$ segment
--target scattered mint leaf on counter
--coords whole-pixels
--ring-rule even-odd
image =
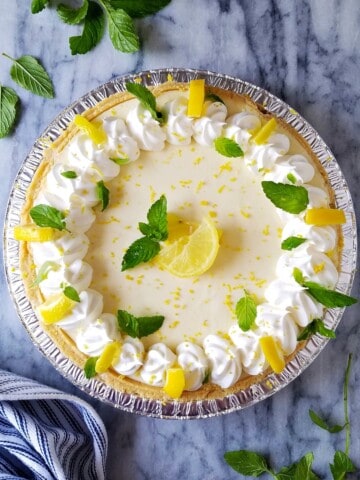
[[[99,0],[107,15],[109,34],[113,46],[118,50],[125,53],[133,53],[139,50],[140,46],[139,38],[135,30],[134,22],[133,21],[126,11],[120,8],[113,8],[110,0]]]
[[[267,198],[277,207],[289,213],[297,214],[305,210],[309,202],[308,192],[305,187],[273,182],[274,181],[262,181],[262,188]]]
[[[325,337],[330,338],[336,338],[336,333],[332,330],[327,328],[324,323],[321,319],[314,319],[313,321],[304,328],[297,338],[298,341],[302,341],[307,339],[312,335],[317,333]]]
[[[89,4],[88,0],[84,0],[82,5],[78,8],[73,8],[67,5],[63,4],[59,4],[57,8],[57,12],[61,20],[65,23],[73,25],[78,24],[84,19],[87,13]]]
[[[312,466],[314,459],[314,455],[312,452],[308,452],[310,453],[305,454],[298,462],[294,470],[294,480],[309,480],[318,479],[318,477],[312,471]]]
[[[76,302],[80,302],[81,300],[79,295],[77,291],[74,287],[70,286],[66,286],[63,290],[64,295],[68,298]]]
[[[60,265],[58,263],[51,261],[45,261],[41,266],[35,279],[32,285],[33,286],[37,286],[43,281],[47,279],[50,271],[57,271],[60,269]]]
[[[284,240],[283,241],[281,244],[281,249],[286,250],[291,250],[295,248],[296,248],[308,240],[305,238],[293,236],[291,236]]]
[[[37,95],[47,98],[54,98],[54,90],[52,82],[47,72],[37,59],[29,55],[24,55],[17,59],[11,57],[3,52],[3,56],[14,62],[10,70],[10,74],[13,80],[22,87]]]
[[[336,451],[333,460],[333,464],[330,464],[330,469],[334,480],[341,480],[345,479],[346,473],[352,473],[356,472],[356,468],[349,457],[344,452],[340,451]]]
[[[69,179],[73,179],[77,178],[77,173],[74,171],[68,170],[70,171],[65,171],[61,173],[62,176]]]
[[[171,0],[114,0],[110,0],[112,7],[116,9],[122,9],[126,11],[132,18],[141,18],[146,16],[155,14],[169,4]]]
[[[92,357],[88,358],[84,366],[84,373],[86,378],[89,379],[95,376],[96,376],[96,371],[95,369],[96,363],[99,358],[99,356],[95,357]]]
[[[258,477],[264,473],[272,473],[269,467],[265,458],[261,455],[251,451],[247,450],[239,450],[237,451],[232,451],[224,453],[224,458],[228,465],[236,471],[244,475]]]
[[[101,203],[101,211],[103,211],[108,207],[109,203],[110,192],[108,188],[107,188],[102,180],[96,183],[96,192],[97,196]]]
[[[168,239],[168,231],[167,208],[167,201],[165,195],[162,195],[159,199],[152,204],[147,214],[148,225],[142,222],[139,223],[139,230],[146,236],[155,240],[161,241]]]
[[[133,242],[127,250],[123,258],[122,263],[122,271],[132,268],[143,262],[148,262],[158,254],[160,250],[160,246],[159,242],[145,236]]]
[[[238,325],[241,330],[246,331],[250,330],[254,323],[256,318],[257,311],[255,302],[253,298],[245,290],[245,295],[237,302],[236,306],[235,311],[238,321]]]
[[[125,333],[134,338],[139,338],[150,335],[160,329],[163,324],[165,317],[160,315],[152,316],[140,317],[136,317],[124,310],[118,310],[117,314],[118,324],[121,331]]]
[[[80,54],[84,54],[91,50],[99,43],[103,36],[105,27],[105,17],[102,8],[97,3],[90,1],[87,10],[86,15],[84,18],[84,24],[82,34],[79,36],[73,36],[69,38],[69,44],[72,55]]]
[[[214,144],[216,151],[222,155],[228,157],[236,158],[244,156],[244,153],[239,144],[233,140],[225,137],[219,137],[215,139]]]
[[[355,298],[333,290],[328,289],[314,282],[308,281],[304,281],[303,285],[307,290],[307,291],[313,298],[326,307],[330,308],[350,306],[356,303],[359,301]]]
[[[0,85],[0,138],[4,138],[10,133],[12,129],[16,119],[17,107],[19,99],[15,91],[11,88]]]
[[[213,93],[207,93],[205,96],[205,102],[208,101],[214,102],[218,102],[224,104],[226,103],[217,95]]]
[[[30,209],[30,216],[36,225],[42,227],[49,227],[60,230],[64,230],[66,227],[65,220],[65,216],[63,212],[55,208],[44,204],[40,204]]]
[[[345,425],[335,425],[331,426],[314,411],[311,408],[309,411],[309,415],[314,424],[327,431],[330,433],[337,433],[341,431],[345,428]]]
[[[48,3],[48,0],[32,0],[31,5],[31,13],[34,14],[38,13],[44,9]]]
[[[148,110],[151,114],[153,118],[161,124],[163,123],[163,114],[156,109],[156,98],[148,88],[140,84],[128,82],[127,81],[126,86],[127,91],[135,96],[140,102],[144,109]]]

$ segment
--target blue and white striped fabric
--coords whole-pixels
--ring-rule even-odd
[[[84,401],[76,397],[42,385],[31,380],[0,370],[0,480],[30,479],[37,480],[101,480],[105,478],[105,465],[107,449],[107,435],[103,423],[93,408]]]

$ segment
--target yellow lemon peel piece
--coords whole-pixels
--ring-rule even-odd
[[[185,374],[183,369],[179,367],[175,367],[173,368],[169,368],[166,373],[166,379],[165,384],[163,388],[165,393],[170,397],[174,399],[178,399],[182,394],[185,387]]]
[[[99,145],[105,143],[107,139],[107,135],[101,126],[98,126],[92,123],[81,115],[75,115],[74,124],[79,127],[79,129],[89,136],[89,137],[95,144]]]
[[[57,233],[55,229],[48,227],[39,227],[35,225],[29,224],[27,225],[23,225],[15,226],[13,230],[15,240],[21,241],[34,242],[46,242],[52,240],[56,237]]]
[[[269,138],[275,130],[277,126],[277,123],[275,118],[271,118],[267,123],[262,126],[262,127],[258,132],[253,138],[254,142],[259,145],[265,143]]]
[[[283,353],[276,341],[272,336],[267,336],[260,338],[259,342],[264,355],[270,366],[275,373],[281,373],[285,366],[285,362]]]
[[[64,318],[67,314],[71,312],[76,302],[67,297],[61,292],[61,293],[50,296],[46,300],[43,304],[38,307],[38,310],[43,320],[44,324],[49,325],[57,322]]]
[[[191,117],[197,118],[201,117],[203,105],[205,97],[205,79],[196,79],[190,81],[189,94],[188,106],[187,115]]]
[[[96,362],[95,367],[95,372],[101,374],[108,370],[113,363],[118,357],[120,353],[120,346],[119,342],[112,342],[105,346],[103,351]]]
[[[305,217],[305,221],[307,224],[321,226],[342,224],[346,223],[346,220],[344,211],[340,209],[322,208],[315,208],[307,210]]]

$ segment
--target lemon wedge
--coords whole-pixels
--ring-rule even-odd
[[[305,222],[308,224],[320,226],[333,225],[342,224],[346,223],[346,220],[344,211],[340,209],[322,208],[315,208],[307,210],[305,217]]]
[[[48,325],[55,323],[65,317],[73,308],[76,302],[67,297],[61,292],[61,293],[50,296],[43,304],[38,307],[38,310],[41,316],[44,323]]]
[[[166,242],[155,259],[157,265],[174,275],[180,277],[186,277],[199,276],[208,270],[213,264],[216,258],[219,247],[219,234],[214,223],[210,217],[205,217],[190,235],[185,235],[172,242],[170,241]]]
[[[277,123],[275,118],[272,118],[265,124],[263,126],[253,138],[254,142],[259,145],[265,143],[276,129]]]
[[[260,338],[259,343],[264,355],[270,366],[275,373],[281,373],[285,366],[285,362],[283,353],[275,339],[271,336],[267,336]]]
[[[190,81],[188,106],[187,115],[191,117],[198,118],[201,116],[205,97],[205,79],[196,79]]]
[[[112,342],[105,346],[103,351],[96,362],[95,369],[96,373],[103,373],[108,370],[108,369],[112,364],[115,358],[116,360],[120,353],[120,346],[119,342]]]
[[[49,241],[54,239],[57,233],[55,229],[48,227],[39,227],[35,225],[30,224],[28,225],[23,225],[15,226],[13,230],[15,240],[21,241],[34,242],[44,242]]]
[[[94,143],[98,145],[102,144],[107,141],[107,136],[105,132],[102,127],[95,125],[81,115],[75,115],[74,122],[75,125],[86,134],[87,134]]]
[[[173,213],[167,213],[168,229],[168,238],[167,243],[172,243],[182,237],[193,233],[197,226],[196,224],[186,221],[182,219]]]
[[[185,377],[184,370],[179,367],[174,367],[176,368],[171,368],[167,370],[166,375],[166,379],[165,384],[163,388],[165,393],[170,397],[174,399],[179,399],[185,387]]]

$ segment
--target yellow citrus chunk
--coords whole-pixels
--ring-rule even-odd
[[[308,224],[320,226],[329,225],[333,225],[342,224],[346,223],[346,220],[344,211],[340,209],[322,208],[315,208],[307,210],[305,217],[305,222]]]
[[[105,132],[102,127],[95,125],[88,120],[84,117],[80,115],[75,115],[74,124],[80,128],[84,133],[88,135],[93,142],[98,145],[102,144],[107,141],[107,136]]]
[[[277,123],[275,118],[272,118],[264,125],[263,126],[254,137],[253,139],[255,143],[259,145],[265,143],[276,129]]]
[[[208,270],[213,264],[216,258],[219,247],[219,234],[214,223],[210,217],[205,217],[190,235],[186,235],[182,236],[173,242],[168,242],[163,245],[159,253],[155,258],[156,264],[174,275],[180,277],[186,277],[199,276]]]
[[[190,81],[189,94],[188,106],[187,115],[191,117],[199,118],[201,116],[205,95],[205,79],[196,79]]]
[[[285,362],[283,353],[276,341],[272,336],[267,336],[260,338],[259,342],[266,359],[272,369],[276,373],[281,373],[285,366]]]
[[[95,369],[96,373],[103,373],[108,370],[108,369],[112,364],[114,360],[118,358],[120,351],[120,346],[119,342],[112,342],[105,346],[103,351],[96,362]]]
[[[71,312],[76,302],[67,297],[61,292],[61,293],[53,295],[47,298],[45,302],[37,308],[42,318],[43,322],[47,325],[49,325],[57,322],[64,318],[67,314]]]
[[[35,225],[29,224],[27,225],[23,225],[15,226],[13,230],[15,240],[21,241],[34,242],[44,242],[52,240],[56,237],[57,233],[55,229],[48,227],[39,227]]]
[[[168,227],[168,238],[167,243],[171,243],[175,241],[184,236],[189,235],[193,232],[197,225],[183,220],[175,214],[171,213],[167,213]]]
[[[174,368],[169,368],[166,373],[166,379],[164,387],[164,392],[170,397],[174,399],[179,399],[185,387],[185,377],[184,370],[178,366]]]

